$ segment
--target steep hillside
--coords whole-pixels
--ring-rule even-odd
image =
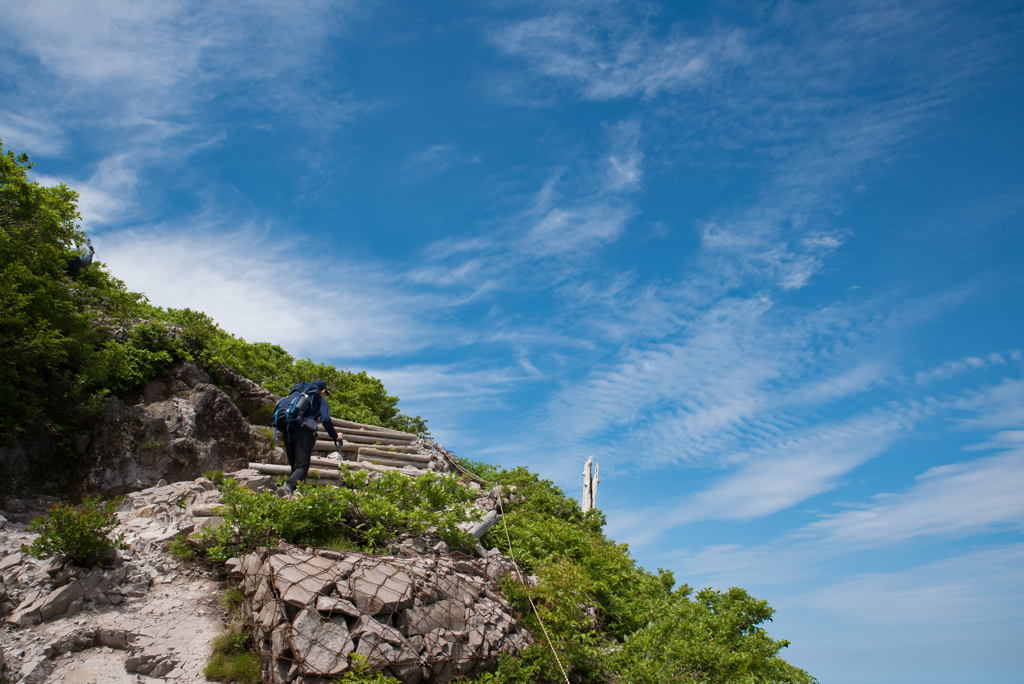
[[[552,483],[526,470],[460,460],[427,439],[426,420],[401,414],[378,379],[292,356],[278,346],[237,339],[199,311],[160,309],[126,288],[97,262],[69,276],[68,260],[85,237],[76,229],[75,194],[65,187],[45,188],[26,182],[27,159],[0,154],[0,337],[7,351],[0,367],[0,480],[3,484],[0,610],[13,631],[0,640],[17,661],[26,682],[43,681],[56,670],[68,681],[78,681],[57,657],[83,662],[91,648],[113,647],[126,670],[195,681],[198,657],[145,649],[171,647],[149,615],[158,610],[172,617],[179,604],[199,610],[213,577],[225,577],[234,615],[205,672],[217,680],[285,682],[445,682],[462,676],[491,684],[609,684],[812,682],[813,678],[778,656],[788,642],[772,639],[763,628],[774,610],[741,589],[694,591],[667,571],[649,572],[637,566],[626,547],[604,537],[604,514],[581,507]],[[269,407],[294,381],[320,377],[332,387],[331,412],[354,440],[355,450],[321,454],[320,472],[288,499],[277,496],[272,467],[282,456],[270,446]],[[84,568],[70,557],[18,546],[41,539],[24,524],[40,512],[40,491],[76,500],[83,494],[129,494],[109,524],[127,540],[105,570]],[[50,510],[51,519],[75,520],[67,506]],[[206,619],[189,622],[209,633]]]

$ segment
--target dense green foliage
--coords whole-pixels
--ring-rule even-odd
[[[211,656],[204,669],[204,674],[207,681],[233,682],[237,684],[257,684],[261,679],[261,660],[252,649],[252,641],[249,631],[235,621],[230,624],[227,630],[214,640],[211,650]]]
[[[282,499],[272,492],[254,493],[229,478],[222,488],[223,517],[226,523],[210,533],[217,543],[207,552],[212,560],[223,561],[243,550],[283,539],[294,544],[356,548],[371,552],[381,552],[389,541],[404,534],[421,535],[433,527],[437,535],[455,548],[472,546],[471,537],[457,528],[457,524],[471,520],[465,506],[472,500],[474,493],[453,478],[428,474],[412,479],[393,470],[373,480],[365,470],[345,473],[340,488],[301,484],[299,490],[300,496],[293,500]]]
[[[122,499],[104,502],[97,496],[88,497],[77,507],[67,503],[59,502],[51,506],[44,516],[34,519],[29,527],[40,535],[28,546],[22,545],[22,550],[39,559],[57,556],[65,556],[79,563],[89,564],[116,549],[126,549],[122,535],[111,536],[119,521],[115,512]]]
[[[778,654],[789,642],[772,640],[761,626],[774,612],[766,602],[752,598],[742,589],[692,591],[686,584],[676,588],[673,573],[660,569],[656,575],[636,566],[626,546],[607,539],[601,531],[605,521],[599,510],[582,514],[577,503],[548,481],[522,468],[504,471],[483,463],[462,462],[463,466],[488,481],[516,487],[512,501],[504,506],[504,522],[492,528],[483,541],[486,548],[496,547],[517,559],[529,574],[538,575],[539,583],[533,590],[509,576],[501,582],[505,591],[538,641],[519,658],[503,658],[498,671],[478,680],[490,684],[519,684],[563,681],[562,668],[572,684],[587,683],[659,684],[665,682],[689,682],[705,684],[770,682],[804,684],[815,681],[805,672],[788,664]],[[598,611],[595,625],[581,607],[590,606]]]
[[[77,227],[76,193],[62,185],[50,189],[27,181],[27,172],[32,166],[26,156],[0,151],[0,346],[5,350],[0,365],[0,438],[8,444],[16,432],[40,426],[66,440],[78,423],[95,413],[105,393],[133,384],[165,370],[173,360],[159,334],[145,325],[120,341],[112,334],[140,312],[142,297],[127,292],[122,284],[97,266],[83,269],[73,281],[65,275],[67,260],[84,237]]]
[[[66,456],[72,456],[71,436],[97,417],[104,399],[111,394],[123,394],[168,371],[172,364],[185,359],[199,362],[216,378],[218,366],[226,366],[282,395],[293,383],[321,378],[332,388],[331,415],[426,435],[426,421],[399,413],[398,398],[388,394],[379,379],[307,360],[296,360],[278,345],[246,342],[220,329],[205,313],[188,310],[165,310],[151,305],[142,295],[130,292],[99,263],[82,269],[73,279],[66,274],[68,260],[85,238],[78,225],[77,193],[63,185],[48,188],[28,181],[27,172],[33,166],[27,158],[0,149],[0,345],[5,352],[0,362],[0,446],[8,445],[19,432],[40,432],[54,436]],[[269,414],[249,417],[254,422],[269,422]]]

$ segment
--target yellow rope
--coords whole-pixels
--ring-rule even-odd
[[[566,684],[571,684],[568,679],[566,672],[560,660],[551,640],[543,620],[540,615],[532,598],[528,593],[527,597],[541,626],[552,653],[554,656],[562,674]],[[520,581],[526,584],[514,554],[508,529],[502,502],[502,496],[505,492],[505,486],[502,486],[502,490],[497,497],[499,506],[501,511],[503,527],[505,532],[509,550],[509,554],[516,566],[516,570],[520,575]]]

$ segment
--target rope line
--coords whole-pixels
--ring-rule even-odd
[[[533,601],[532,597],[528,593],[527,597],[541,626],[552,653],[555,658],[566,684],[571,684],[564,668],[549,636],[546,626],[537,609]],[[520,576],[520,582],[525,579],[515,556],[507,526],[506,518],[502,502],[505,486],[496,498],[501,512],[503,527],[505,532],[509,550],[509,555],[515,564],[516,569]]]

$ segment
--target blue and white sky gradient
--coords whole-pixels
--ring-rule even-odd
[[[425,416],[436,439],[462,457],[539,470],[578,498],[583,461],[593,453],[602,468],[598,497],[613,538],[628,543],[645,568],[669,568],[691,586],[743,586],[778,609],[770,634],[793,641],[785,656],[827,684],[1017,682],[1024,680],[1024,338],[1024,132],[1024,6],[1019,2],[876,1],[794,2],[224,2],[4,0],[0,6],[0,135],[6,148],[32,155],[40,183],[64,182],[80,192],[83,223],[112,272],[159,305],[203,309],[234,334],[383,378],[406,412]]]

